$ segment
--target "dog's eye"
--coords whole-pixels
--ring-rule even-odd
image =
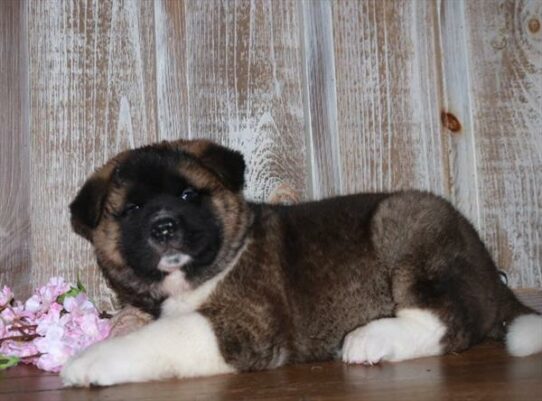
[[[195,189],[191,187],[186,187],[182,192],[180,196],[182,200],[187,201],[191,201],[196,199],[199,195],[199,194]]]
[[[125,216],[131,213],[140,209],[141,207],[140,205],[131,203],[128,203],[125,207],[122,212],[122,216]]]

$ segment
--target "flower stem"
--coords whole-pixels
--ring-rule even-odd
[[[22,334],[24,335],[20,335],[5,337],[1,339],[0,340],[0,345],[5,341],[11,340],[14,341],[30,341],[38,337],[42,337],[38,334]]]

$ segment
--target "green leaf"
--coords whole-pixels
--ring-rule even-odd
[[[85,287],[83,285],[81,281],[80,280],[79,276],[78,275],[77,282],[77,287],[80,291],[81,292],[87,292]]]
[[[9,356],[2,354],[0,354],[0,370],[3,370],[13,366],[15,366],[19,363],[20,359],[19,357],[13,356]]]
[[[62,304],[67,297],[74,297],[81,293],[85,292],[84,291],[84,287],[82,287],[83,289],[82,289],[78,287],[71,287],[70,290],[69,290],[63,294],[57,297],[57,302],[60,304]]]

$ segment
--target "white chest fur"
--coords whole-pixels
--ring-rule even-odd
[[[226,273],[225,271],[216,276],[194,289],[192,289],[184,276],[184,272],[177,271],[169,274],[164,281],[162,288],[169,296],[162,305],[162,316],[176,316],[192,312],[198,309],[208,298],[213,292],[220,281],[222,280]]]
[[[162,305],[162,316],[177,316],[186,314],[197,310],[209,297],[213,293],[217,286],[235,266],[246,247],[246,244],[237,254],[233,261],[220,273],[215,276],[198,287],[193,289],[186,279],[184,273],[180,270],[170,273],[164,280],[162,286],[162,290],[169,296]]]

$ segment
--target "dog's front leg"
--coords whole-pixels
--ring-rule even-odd
[[[92,346],[79,355],[68,361],[60,374],[65,385],[81,386],[96,385],[109,385],[128,382],[137,382],[175,377],[184,377],[201,376],[232,372],[235,370],[226,363],[219,349],[215,334],[208,320],[199,313],[191,313],[183,316],[162,318],[128,335],[110,339]]]

